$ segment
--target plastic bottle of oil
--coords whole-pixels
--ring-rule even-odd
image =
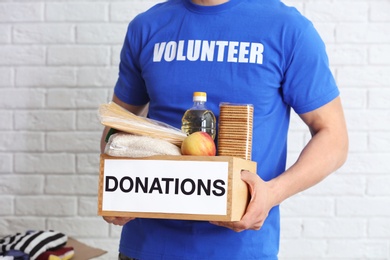
[[[192,107],[186,111],[182,118],[182,125],[181,129],[188,135],[194,132],[200,131],[207,132],[214,140],[216,135],[216,120],[215,116],[211,110],[206,107],[207,95],[205,92],[193,92],[193,101],[194,103]]]

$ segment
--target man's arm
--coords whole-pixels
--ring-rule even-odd
[[[252,229],[256,230],[260,229],[268,214],[272,207],[278,205],[286,199],[318,183],[341,166],[345,162],[348,151],[348,137],[346,125],[340,98],[336,99],[325,105],[313,111],[300,115],[302,119],[307,125],[312,133],[312,137],[301,153],[296,162],[282,174],[274,179],[267,182],[263,181],[258,175],[247,171],[242,171],[242,179],[248,184],[251,194],[251,199],[246,212],[241,221],[232,223],[222,222],[212,222],[212,223],[230,228],[236,231],[240,231],[248,229]]]
[[[302,119],[308,126],[312,135],[310,142],[304,148],[295,164],[290,167],[286,172],[272,181],[270,185],[277,195],[275,205],[280,204],[283,200],[316,184],[343,165],[346,160],[348,151],[348,136],[346,124],[340,98],[337,98],[328,104],[320,108],[308,113],[300,115]]]

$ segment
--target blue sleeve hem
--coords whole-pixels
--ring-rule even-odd
[[[331,92],[324,96],[323,96],[308,104],[303,105],[305,106],[295,107],[293,108],[296,113],[298,114],[302,114],[313,111],[314,110],[321,107],[326,104],[338,97],[340,94],[338,87]]]

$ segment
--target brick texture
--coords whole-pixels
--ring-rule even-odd
[[[56,229],[91,245],[109,251],[98,259],[116,259],[120,228],[105,223],[97,214],[97,181],[99,161],[99,142],[102,128],[97,117],[97,107],[110,99],[117,76],[120,50],[128,23],[134,16],[155,4],[158,0],[96,0],[6,0],[0,2],[0,233],[0,237],[32,229]],[[350,135],[350,152],[348,160],[342,168],[316,186],[282,203],[280,260],[323,260],[390,259],[390,85],[390,0],[284,0],[286,4],[295,7],[312,21],[326,43],[331,67],[340,88]],[[288,150],[288,165],[292,164],[311,135],[295,114],[292,119]]]

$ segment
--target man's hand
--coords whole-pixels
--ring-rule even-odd
[[[108,223],[120,226],[123,226],[124,225],[128,222],[135,219],[135,218],[118,217],[103,217],[104,220]]]
[[[244,215],[240,221],[236,222],[218,222],[214,221],[210,222],[210,223],[232,229],[237,232],[240,232],[244,230],[259,230],[262,226],[264,222],[267,217],[270,210],[273,206],[270,199],[271,194],[266,182],[261,179],[257,174],[247,171],[241,171],[241,179],[247,183],[251,195],[251,199]]]

